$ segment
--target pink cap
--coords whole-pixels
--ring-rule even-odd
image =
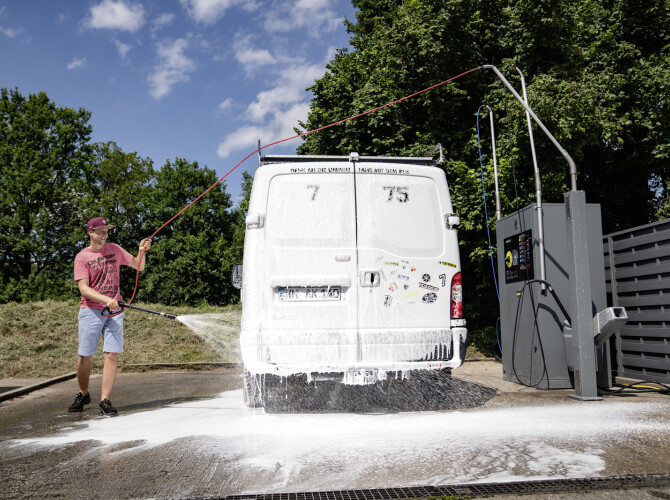
[[[105,217],[96,217],[89,220],[87,224],[87,231],[91,231],[103,227],[112,228],[116,227],[114,225],[110,225]]]

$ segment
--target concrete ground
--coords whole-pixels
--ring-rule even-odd
[[[111,399],[121,414],[115,418],[101,418],[94,403],[77,415],[66,411],[77,390],[75,380],[63,382],[0,403],[0,498],[172,498],[448,484],[472,482],[486,482],[670,473],[670,397],[646,393],[582,403],[568,398],[569,390],[539,391],[503,381],[501,364],[489,361],[473,361],[454,371],[454,389],[474,396],[474,404],[428,412],[402,412],[395,414],[266,415],[262,410],[243,408],[240,389],[242,382],[239,370],[223,369],[199,371],[149,371],[142,373],[120,373]],[[577,499],[670,498],[670,486],[663,484],[647,488],[529,495],[525,498]],[[29,385],[36,380],[0,380],[0,389]],[[91,397],[99,395],[101,378],[92,376]],[[496,495],[507,499],[518,495]]]

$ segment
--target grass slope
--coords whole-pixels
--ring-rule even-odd
[[[166,308],[162,305],[137,303],[140,307],[182,315],[187,315],[193,328],[188,328],[179,322],[134,310],[127,310],[124,322],[124,353],[119,355],[119,364],[122,370],[125,365],[140,363],[216,362],[239,362],[239,356],[237,348],[241,311],[241,306],[213,307],[208,306],[196,308],[180,307]],[[78,339],[77,329],[78,299],[65,302],[49,301],[25,304],[12,303],[0,305],[0,378],[14,377],[18,378],[51,377],[74,371],[76,367]],[[102,365],[102,341],[99,342],[97,354],[93,357],[93,373],[100,373]]]

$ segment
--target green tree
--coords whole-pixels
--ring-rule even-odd
[[[70,267],[76,251],[77,235],[81,233],[80,226],[81,195],[85,192],[84,173],[92,151],[88,142],[91,132],[90,113],[82,108],[78,110],[56,106],[45,93],[31,94],[26,99],[17,89],[9,90],[2,88],[0,92],[0,270],[3,286],[0,290],[0,301],[60,297],[66,285],[64,270]]]
[[[483,0],[468,2],[456,0],[352,0],[357,10],[355,22],[347,22],[353,50],[341,49],[327,66],[328,72],[309,89],[314,94],[307,121],[299,125],[308,131],[403,97],[486,63],[496,63],[518,89],[519,80],[509,63],[520,67],[525,73],[530,105],[578,165],[578,188],[586,191],[587,201],[601,203],[605,233],[651,221],[666,187],[660,182],[670,176],[670,111],[666,101],[670,91],[670,3],[666,0]],[[475,113],[481,104],[492,106],[498,123],[499,169],[504,215],[533,201],[535,194],[531,156],[524,111],[489,70],[481,70],[395,105],[306,137],[298,152],[305,154],[347,154],[352,151],[381,155],[424,154],[439,141],[447,151],[444,164],[455,207],[463,222],[459,231],[462,247],[466,313],[475,332],[491,332],[497,315],[488,252],[479,175]],[[569,185],[566,162],[537,127],[534,133],[545,202],[560,202]],[[491,156],[485,155],[485,174],[491,187]]]
[[[659,201],[657,213],[656,214],[657,220],[661,220],[670,218],[670,180],[666,181],[666,185],[665,194],[666,192],[665,198],[661,198]]]
[[[236,299],[237,294],[231,283],[230,274],[224,268],[226,261],[225,254],[232,241],[232,218],[229,210],[232,204],[224,182],[219,183],[198,201],[169,223],[171,219],[217,181],[216,172],[179,157],[173,162],[168,161],[155,175],[155,182],[147,203],[148,210],[145,225],[152,234],[160,229],[155,237],[148,257],[147,270],[140,275],[138,298],[168,305],[198,305],[204,303],[222,305]]]
[[[246,225],[246,221],[253,179],[253,176],[246,171],[242,172],[242,191],[239,202],[232,212],[232,242],[226,252],[226,269],[231,272],[233,264],[241,264],[243,260],[243,253]]]
[[[93,153],[86,172],[87,182],[87,190],[80,216],[81,222],[79,250],[88,244],[88,236],[84,228],[86,221],[92,217],[105,216],[116,226],[110,237],[110,241],[118,244],[131,253],[137,255],[139,242],[152,233],[146,222],[149,210],[148,201],[154,195],[152,190],[155,176],[152,160],[140,157],[136,152],[126,154],[115,142],[97,143],[92,146]],[[129,299],[132,295],[137,271],[123,265],[121,269],[121,290],[124,297]]]

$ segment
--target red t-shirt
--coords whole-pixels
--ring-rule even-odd
[[[121,265],[128,265],[134,257],[118,245],[111,243],[105,243],[101,250],[95,251],[87,247],[77,254],[74,264],[74,281],[88,279],[90,287],[100,293],[116,300],[121,300],[119,285],[119,271]],[[87,308],[101,310],[105,308],[104,304],[88,299],[82,296],[79,308]]]

